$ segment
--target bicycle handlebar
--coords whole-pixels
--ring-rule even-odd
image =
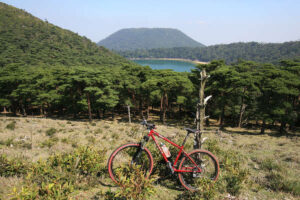
[[[148,122],[144,119],[141,123],[141,125],[148,127],[146,128],[150,130],[155,129],[155,124],[151,124],[147,123]]]

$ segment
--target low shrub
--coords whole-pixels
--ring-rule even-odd
[[[119,182],[120,189],[116,192],[114,196],[116,197],[120,197],[126,199],[131,199],[140,200],[145,199],[155,192],[155,187],[154,189],[153,183],[156,179],[156,176],[151,176],[150,178],[146,178],[145,176],[145,172],[138,167],[133,165],[134,166],[120,168],[116,173],[117,176],[120,181]]]
[[[95,144],[96,142],[96,138],[93,136],[86,136],[87,141],[91,144]]]
[[[136,137],[140,129],[140,125],[133,125],[131,128],[130,133],[129,131],[129,136],[134,137]]]
[[[270,170],[282,171],[283,169],[283,167],[277,163],[273,161],[275,160],[269,158],[264,160],[261,163],[261,168],[264,170],[272,171]]]
[[[14,121],[10,122],[10,123],[6,125],[6,129],[13,130],[15,129],[16,125],[16,121]]]
[[[5,140],[2,140],[0,141],[0,145],[4,145],[10,147],[8,146],[14,145],[14,138],[9,138]]]
[[[54,128],[51,128],[46,131],[46,135],[50,137],[54,136],[54,134],[58,131]]]
[[[217,189],[215,182],[209,179],[205,178],[202,179],[199,179],[198,183],[197,181],[198,190],[194,192],[186,191],[183,193],[177,196],[177,199],[179,200],[183,199],[196,200],[203,199],[207,200],[216,199]]]
[[[13,199],[70,199],[69,196],[74,190],[82,188],[87,188],[96,182],[92,180],[98,179],[98,176],[103,172],[104,168],[105,150],[101,151],[88,147],[80,147],[74,150],[74,152],[70,153],[56,154],[51,156],[45,161],[39,161],[31,166],[27,171],[23,186],[21,190],[14,189],[12,196],[13,196]]]
[[[0,154],[0,176],[6,176],[4,177],[13,176],[18,176],[26,174],[30,167],[29,163],[25,162],[25,161],[18,158],[16,158],[8,159],[6,155],[2,154],[1,156]]]
[[[44,148],[45,147],[50,148],[56,144],[58,143],[59,139],[56,137],[52,137],[44,141],[40,144],[40,147]]]
[[[80,147],[76,149],[71,153],[57,154],[49,157],[48,160],[48,164],[52,167],[58,167],[62,169],[60,170],[67,171],[77,174],[94,175],[95,175],[103,170],[105,167],[104,163],[105,155],[106,150],[97,150],[93,148],[89,147]]]
[[[246,181],[247,182],[249,174],[249,170],[244,166],[242,166],[242,163],[244,163],[245,158],[239,153],[235,151],[231,150],[222,150],[219,146],[217,141],[215,140],[208,140],[206,143],[207,149],[216,155],[219,161],[220,169],[220,176],[217,182],[218,187],[218,191],[221,193],[227,192],[234,196],[240,194],[240,193],[245,186]]]
[[[266,178],[266,180],[268,181],[260,183],[264,186],[274,191],[281,191],[291,193],[298,196],[300,195],[300,181],[298,180],[292,180],[288,179],[285,173],[287,172],[283,171],[272,170],[267,173]]]

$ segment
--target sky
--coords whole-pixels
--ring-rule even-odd
[[[98,42],[113,33],[124,28],[175,28],[180,30],[192,38],[201,43],[206,45],[225,44],[236,42],[248,42],[253,41],[267,43],[271,42],[276,43],[290,41],[300,40],[300,0],[0,0],[0,1],[25,10],[35,16],[65,29],[70,30],[88,38],[94,42]]]

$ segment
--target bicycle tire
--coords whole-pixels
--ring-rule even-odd
[[[181,184],[188,190],[192,191],[196,191],[197,189],[197,180],[201,179],[202,178],[207,178],[215,182],[218,178],[220,169],[218,161],[214,155],[210,152],[205,150],[196,149],[188,154],[194,161],[197,165],[197,166],[201,168],[202,172],[181,172],[178,174]],[[189,158],[185,156],[182,159],[179,166],[179,170],[183,170],[189,167],[190,168],[196,168],[195,166]]]
[[[135,153],[140,150],[140,144],[139,144],[129,143],[131,144],[126,144],[121,146],[114,151],[111,155],[108,161],[108,168],[109,174],[111,178],[114,182],[118,184],[118,178],[116,175],[116,170],[121,167],[124,167],[125,165],[130,166],[132,161],[132,159]],[[139,165],[145,171],[145,175],[148,174],[147,177],[150,175],[153,169],[153,158],[150,151],[146,148],[144,147],[141,151],[141,152],[140,156],[138,160],[135,160],[135,164]]]

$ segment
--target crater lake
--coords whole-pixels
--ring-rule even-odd
[[[148,59],[134,59],[131,61],[133,61],[143,66],[148,66],[152,68],[153,69],[171,69],[178,72],[190,72],[196,65],[196,63],[186,61],[178,60],[166,60],[152,59],[154,60]]]

